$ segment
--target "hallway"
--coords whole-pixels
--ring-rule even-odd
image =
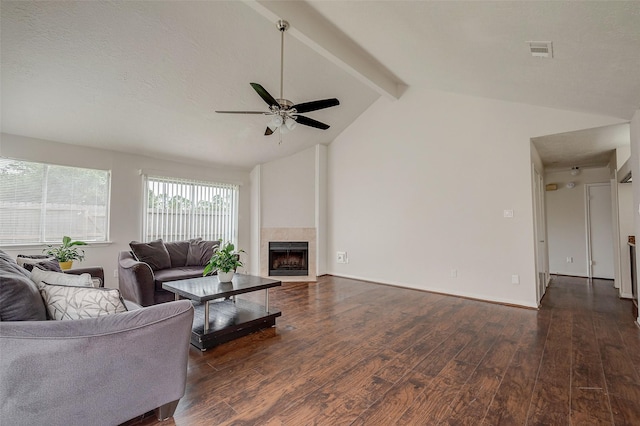
[[[611,281],[594,279],[591,285],[586,278],[552,276],[551,284],[542,303],[541,316],[550,316],[551,323],[538,378],[538,384],[548,383],[552,385],[545,391],[542,386],[536,386],[538,392],[556,393],[557,404],[567,404],[560,395],[565,395],[570,382],[571,418],[573,424],[613,423],[618,424],[640,424],[640,328],[633,321],[631,301],[619,299]]]

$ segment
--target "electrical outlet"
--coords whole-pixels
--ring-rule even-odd
[[[450,273],[452,278],[457,278],[457,269],[451,269],[451,272]]]
[[[519,276],[514,274],[511,278],[512,284],[518,284],[520,283]]]
[[[514,211],[510,209],[505,209],[503,212],[503,216],[506,218],[513,218],[514,216]]]
[[[337,252],[336,259],[337,263],[340,263],[344,264],[348,263],[347,254],[346,252]]]
[[[573,263],[573,257],[567,257],[566,260],[567,263]]]
[[[113,276],[114,278],[118,278],[118,271],[119,270],[115,269],[113,271]]]

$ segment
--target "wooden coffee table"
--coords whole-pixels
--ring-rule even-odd
[[[191,343],[203,351],[218,345],[259,330],[275,326],[276,317],[281,316],[281,311],[269,307],[269,288],[277,287],[282,285],[281,281],[236,273],[231,283],[221,283],[217,276],[200,277],[163,283],[162,288],[176,294],[176,299],[185,298],[194,301],[195,312],[191,339]],[[264,305],[237,298],[234,296],[265,290]]]

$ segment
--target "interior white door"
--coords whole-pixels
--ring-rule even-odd
[[[610,184],[594,184],[586,185],[587,211],[587,237],[589,276],[595,278],[614,279],[614,254],[612,224],[611,193]]]

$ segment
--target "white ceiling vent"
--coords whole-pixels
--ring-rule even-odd
[[[531,55],[535,57],[553,58],[553,51],[552,42],[548,41],[528,41],[529,46]]]

